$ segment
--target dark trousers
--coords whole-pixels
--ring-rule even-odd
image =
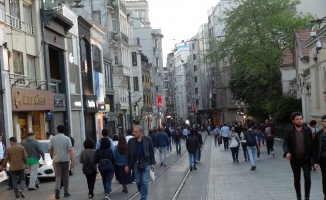
[[[64,188],[64,193],[70,193],[68,192],[69,186],[69,161],[65,161],[67,162],[53,162],[53,165],[55,173],[55,188],[56,190],[60,190],[61,182],[62,181]]]
[[[273,149],[274,141],[274,137],[269,136],[267,137],[266,138],[267,150],[268,156],[270,153],[270,151],[274,152],[274,147]]]
[[[11,172],[11,176],[14,192],[16,196],[18,195],[18,191],[21,190],[23,191],[25,187],[25,174],[24,170],[20,170],[18,171],[9,171]],[[19,185],[18,187],[18,183],[19,181]]]
[[[197,152],[197,160],[200,161],[201,157],[201,150],[202,144],[199,144],[199,146]]]
[[[213,134],[214,136],[214,142],[216,147],[218,143],[217,144],[219,135],[217,134]]]
[[[96,179],[96,172],[92,173],[94,174],[84,175],[86,176],[89,193],[87,194],[94,196],[94,187]]]
[[[296,192],[297,197],[298,199],[300,198],[301,200],[301,186],[300,182],[301,174],[301,169],[303,170],[304,176],[304,182],[305,194],[305,198],[308,198],[309,200],[311,185],[311,164],[309,159],[299,158],[295,158],[290,160],[291,167],[293,172],[294,180],[294,185]]]
[[[249,159],[249,157],[246,143],[245,142],[241,142],[241,147],[242,145],[245,160]]]
[[[238,158],[239,146],[235,147],[230,147],[232,155],[233,161],[238,160]]]
[[[227,137],[221,137],[223,138],[224,148],[225,150],[229,148],[229,138]]]
[[[320,159],[320,163],[318,164],[320,164],[320,168],[322,173],[322,181],[323,189],[323,193],[326,197],[326,159],[325,157],[321,157]]]

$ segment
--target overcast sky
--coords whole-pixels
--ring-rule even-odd
[[[163,41],[163,66],[167,65],[166,64],[166,55],[171,52],[171,50],[174,46],[175,43],[179,43],[183,40],[187,40],[196,35],[199,28],[202,24],[208,22],[208,17],[207,13],[209,9],[217,4],[220,0],[148,0],[149,8],[149,16],[152,28],[156,29],[160,28],[164,36]]]

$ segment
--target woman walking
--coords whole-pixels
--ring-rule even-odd
[[[119,182],[123,187],[122,193],[123,192],[128,193],[127,185],[132,183],[131,174],[130,170],[127,174],[125,171],[125,153],[127,146],[126,138],[124,136],[120,135],[118,141],[117,147],[115,148],[114,153],[115,163],[117,167],[117,173],[119,176]]]
[[[242,131],[240,135],[241,139],[240,141],[241,143],[241,147],[242,145],[245,161],[246,163],[249,159],[249,157],[247,149],[246,141],[244,133],[249,129],[245,126],[244,128],[243,126],[243,133]]]
[[[238,162],[239,162],[238,157],[239,148],[240,144],[240,139],[237,133],[235,132],[234,131],[234,127],[232,127],[231,130],[230,138],[231,138],[230,148],[231,150],[233,161],[233,163]]]
[[[271,124],[266,125],[265,132],[265,133],[267,137],[266,138],[267,149],[268,157],[270,157],[270,152],[272,152],[273,156],[274,157],[275,157],[274,148],[273,149],[274,141],[274,133],[273,135],[272,131],[273,133],[272,128],[270,125]]]
[[[94,161],[95,150],[95,144],[93,140],[91,139],[86,139],[83,144],[84,148],[85,149],[81,152],[80,159],[80,163],[84,164],[83,165],[82,170],[83,168],[83,172],[85,175],[87,180],[88,188],[89,191],[88,194],[89,199],[93,199],[94,195],[94,187],[96,179],[97,170],[96,169],[96,165]]]
[[[106,199],[110,200],[109,195],[111,191],[111,184],[114,173],[114,164],[115,162],[113,152],[110,148],[111,144],[108,138],[102,138],[100,141],[100,148],[96,150],[94,159],[95,163],[99,163],[99,170],[101,175],[105,193],[105,199]],[[101,165],[102,166],[109,166],[108,168],[102,169]]]

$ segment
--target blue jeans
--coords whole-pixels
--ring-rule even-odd
[[[193,167],[196,167],[196,158],[197,152],[193,153],[188,152],[189,156],[189,164],[191,168],[193,163]]]
[[[177,140],[175,140],[176,148],[176,150],[177,154],[181,154],[181,139]]]
[[[105,191],[105,194],[110,194],[111,190],[111,184],[113,177],[114,172],[113,171],[107,172],[101,172],[100,170],[100,173],[102,177],[103,186]]]
[[[14,192],[17,197],[18,194],[18,190],[21,190],[23,191],[25,187],[25,172],[24,170],[20,170],[18,171],[9,171],[11,172],[11,176]],[[18,188],[18,180],[19,182],[20,180],[19,189]],[[16,178],[19,177],[18,179]]]
[[[141,200],[147,200],[148,192],[149,177],[150,171],[150,165],[147,165],[146,168],[147,169],[141,170],[137,168],[137,164],[134,165],[134,170],[137,187],[138,190],[141,196]]]
[[[167,149],[168,151],[172,151],[172,147],[171,140],[172,142],[171,137],[169,137],[168,140],[169,143]]]
[[[250,160],[252,166],[256,166],[256,153],[257,149],[256,146],[247,146],[247,149]]]

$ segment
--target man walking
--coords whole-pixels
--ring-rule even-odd
[[[229,142],[230,128],[226,125],[228,124],[224,123],[222,128],[221,129],[221,135],[223,139],[224,147],[225,150],[228,150],[229,148]]]
[[[203,144],[202,135],[198,130],[199,129],[195,129],[195,135],[197,138],[199,142],[199,144],[197,152],[197,157],[196,155],[197,161],[195,162],[200,163],[201,155],[202,148]]]
[[[41,150],[39,142],[33,137],[34,133],[33,131],[29,131],[28,133],[28,137],[22,142],[22,145],[25,149],[27,153],[27,162],[26,160],[27,167],[29,171],[30,175],[29,185],[28,190],[31,191],[36,190],[39,188],[38,184],[39,182],[37,178],[37,171],[39,167],[39,160],[42,156],[43,161],[45,159],[44,156],[44,152]]]
[[[322,184],[323,188],[324,200],[326,200],[326,115],[323,115],[322,118],[323,129],[319,130],[316,135],[313,141],[313,154],[314,168],[317,169],[319,164],[320,166],[320,167],[322,175]]]
[[[114,151],[114,147],[115,147],[113,143],[113,140],[109,137],[109,133],[108,129],[102,129],[102,134],[103,138],[107,138],[110,142],[110,148],[113,152]],[[100,140],[98,140],[96,144],[96,149],[99,149],[100,147]]]
[[[159,151],[160,160],[161,166],[166,166],[166,162],[165,164],[166,158],[166,153],[169,142],[169,140],[167,134],[162,130],[164,129],[160,128],[158,130],[159,132],[157,134],[157,142],[155,146],[158,147]]]
[[[220,131],[217,125],[216,127],[213,131],[214,138],[215,146],[217,146],[218,138],[220,134]]]
[[[188,151],[189,157],[189,159],[190,171],[195,170],[197,170],[196,165],[196,159],[197,151],[199,146],[199,142],[197,136],[196,138],[195,133],[192,129],[190,133],[190,134],[186,141],[186,147]]]
[[[73,154],[72,150],[72,146],[70,138],[64,135],[65,129],[63,125],[59,125],[57,128],[58,134],[57,134],[51,138],[49,143],[48,150],[50,154],[53,159],[53,165],[55,172],[55,197],[56,199],[60,199],[60,190],[61,180],[63,181],[64,191],[64,197],[69,197],[70,195],[68,190],[69,188],[69,159],[71,163],[70,166],[72,168],[74,164]]]
[[[26,165],[25,165],[27,157],[26,152],[23,146],[17,144],[17,140],[16,137],[11,137],[10,139],[9,137],[10,147],[6,149],[5,157],[4,158],[2,163],[0,167],[0,171],[1,171],[6,168],[7,164],[8,161],[10,165],[9,169],[11,173],[12,177],[12,182],[15,195],[16,198],[25,198],[25,193],[24,195],[23,191],[25,187],[25,174],[24,172]],[[19,186],[19,190],[18,187],[18,181],[20,182]]]
[[[305,199],[308,200],[310,195],[311,183],[311,165],[310,160],[312,153],[312,137],[311,130],[307,126],[303,126],[303,115],[299,112],[293,112],[291,117],[293,124],[293,128],[287,131],[284,136],[283,145],[284,157],[288,160],[290,160],[291,167],[293,172],[294,180],[294,186],[296,191],[297,199],[301,200],[301,186],[300,182],[301,174],[301,167],[304,174],[304,178],[305,184],[304,182],[305,192]]]
[[[181,137],[182,133],[181,132],[181,128],[179,127],[177,127],[177,130],[175,132],[174,138],[176,146],[176,150],[177,154],[181,154]]]
[[[136,125],[134,128],[134,138],[129,139],[125,155],[125,173],[129,173],[130,168],[133,168],[135,173],[137,188],[141,196],[141,200],[147,200],[148,192],[148,187],[150,170],[154,171],[155,165],[154,151],[152,141],[149,137],[142,134],[143,130],[142,126]]]
[[[248,127],[248,132],[247,130],[244,134],[246,142],[247,148],[248,153],[252,167],[250,170],[252,170],[252,171],[256,169],[256,150],[260,151],[260,149],[256,147],[260,146],[259,145],[259,142],[256,134],[255,131],[252,130],[252,126],[250,123],[246,126]]]
[[[183,130],[183,138],[186,140],[188,136],[189,132],[189,131],[186,126],[185,126]]]

